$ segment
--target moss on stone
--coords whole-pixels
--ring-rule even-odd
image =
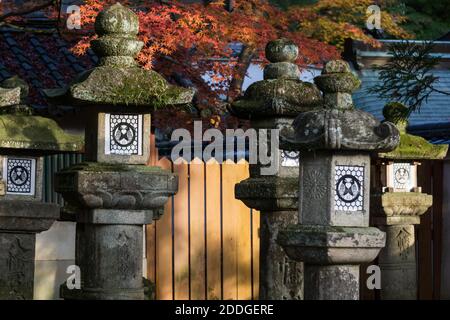
[[[352,73],[326,73],[328,74],[323,74],[314,78],[315,84],[323,91],[327,93],[333,93],[342,92],[351,93],[355,90],[361,86],[361,80]]]
[[[390,102],[392,103],[387,103],[383,109],[383,115],[385,119],[386,120],[391,122],[395,124],[406,121],[408,118],[409,113],[409,109],[404,105],[402,103],[396,102]]]
[[[49,151],[57,151],[74,152],[83,150],[84,141],[83,137],[79,135],[66,134],[57,124],[54,120],[38,116],[34,116],[10,114],[0,115],[0,148],[31,149]]]
[[[58,90],[52,89],[43,91],[47,97],[57,102],[64,98],[68,98],[83,104],[103,104],[141,106],[151,107],[155,109],[170,105],[186,104],[191,102],[194,94],[194,90],[189,88],[183,88],[170,85],[162,76],[155,72],[150,70],[145,70],[138,67],[123,68],[119,68],[108,66],[99,66],[85,73],[79,75],[75,81],[65,90]]]
[[[442,159],[446,156],[448,149],[448,145],[433,145],[423,138],[418,136],[412,135],[405,133],[400,133],[400,143],[398,147],[394,150],[390,152],[386,153],[380,153],[379,156],[381,158],[394,159],[413,159],[417,160],[426,159]]]
[[[303,82],[299,80],[283,79],[275,79],[271,80],[259,81],[251,85],[246,91],[244,96],[232,103],[231,109],[236,115],[244,117],[258,117],[282,115],[296,116],[301,112],[309,111],[317,107],[321,104],[322,100],[320,92],[313,84]]]

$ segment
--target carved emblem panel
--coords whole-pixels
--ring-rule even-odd
[[[349,166],[337,165],[335,168],[335,210],[340,211],[359,211],[363,210],[364,194],[363,190],[364,182],[364,166]]]
[[[105,154],[126,155],[142,155],[142,115],[128,114],[105,114]]]
[[[299,165],[299,160],[300,152],[298,151],[294,151],[282,150],[281,153],[281,166],[286,167],[298,167]]]
[[[35,195],[36,171],[36,159],[31,158],[8,157],[4,159],[3,168],[3,178],[6,182],[6,193],[16,195]]]
[[[393,184],[395,189],[403,189],[407,190],[411,189],[411,165],[408,163],[394,163],[393,166]]]

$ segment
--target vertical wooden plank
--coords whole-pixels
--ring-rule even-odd
[[[147,278],[156,285],[156,220],[151,224],[146,226],[146,244],[145,242],[146,247],[145,252],[146,252],[147,272]],[[150,158],[148,163],[151,167],[156,165],[156,154],[157,150],[155,144],[155,138],[154,134],[151,135]]]
[[[222,299],[221,290],[222,292],[221,275],[221,254],[222,250],[221,243],[221,215],[220,174],[220,166],[215,159],[211,159],[206,164],[206,231],[207,269],[207,277],[206,281],[207,285],[207,300],[217,300]]]
[[[418,267],[418,295],[419,299],[424,300],[432,299],[433,270],[432,267],[432,234],[431,230],[432,226],[432,217],[433,213],[431,208],[425,214],[421,216],[421,222],[418,228],[418,235],[417,239],[418,243],[418,255],[417,259]],[[418,185],[421,186],[424,193],[432,194],[431,185],[431,171],[429,161],[424,161],[418,169]]]
[[[443,216],[442,218],[443,210],[443,161],[433,161],[432,173],[433,175],[433,270],[433,299],[440,299],[441,276],[442,256],[442,224]]]
[[[205,187],[204,163],[200,159],[196,158],[190,163],[190,250],[190,262],[191,300],[205,300],[205,191],[204,193]]]
[[[252,280],[252,299],[256,300],[259,299],[260,272],[260,239],[259,235],[260,223],[260,213],[256,210],[252,210],[252,251],[253,255],[252,260],[253,271]]]
[[[242,201],[235,199],[237,206],[237,235],[238,233],[237,242],[237,275],[238,289],[237,298],[240,300],[250,300],[252,297],[252,265],[251,258],[252,260],[251,233],[251,219],[250,210]],[[249,177],[249,165],[245,160],[241,160],[235,165],[236,183],[237,183]]]
[[[158,151],[156,147],[156,143],[155,136],[154,134],[151,134],[150,139],[150,154],[148,162],[150,166],[154,166],[157,164],[158,160]]]
[[[172,257],[173,243],[172,230],[173,198],[169,198],[168,202],[165,207],[163,216],[155,223],[155,251],[156,295],[156,299],[161,300],[173,300],[173,262]],[[157,162],[157,165],[164,169],[171,171],[172,167],[171,161],[166,158],[163,158]]]
[[[188,187],[188,165],[185,161],[181,161],[174,164],[174,170],[179,176],[179,188],[178,192],[174,197],[174,274],[174,286],[175,300],[185,300],[189,299],[189,218],[189,209],[188,204],[189,200]]]
[[[156,221],[151,224],[146,226],[146,244],[145,242],[146,248],[145,250],[146,254],[146,261],[147,279],[154,283],[156,286]]]
[[[239,206],[234,197],[234,186],[236,183],[237,178],[236,171],[236,164],[228,159],[222,166],[222,199],[223,213],[222,217],[223,243],[223,300],[234,300],[238,298],[237,291],[238,284],[237,279],[237,237]]]

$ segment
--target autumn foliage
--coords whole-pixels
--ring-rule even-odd
[[[195,106],[202,117],[209,119],[216,126],[219,122],[217,116],[225,112],[224,101],[230,95],[229,87],[232,82],[245,76],[245,66],[250,60],[263,63],[265,44],[270,40],[280,37],[287,37],[299,44],[301,53],[298,61],[299,65],[320,64],[326,60],[338,57],[338,52],[335,47],[305,36],[302,32],[290,30],[286,13],[263,0],[241,0],[235,2],[234,10],[230,13],[224,7],[223,2],[215,1],[206,6],[202,4],[184,4],[178,1],[173,1],[169,4],[153,2],[133,7],[138,15],[140,22],[140,32],[139,37],[145,44],[137,59],[143,68],[152,68],[166,76],[170,80],[179,84],[192,85],[198,90]],[[81,7],[81,21],[84,32],[88,33],[72,50],[78,54],[83,54],[88,47],[93,35],[93,23],[97,14],[104,7],[116,1],[105,0],[87,0],[85,5]],[[243,44],[247,55],[234,56],[230,46],[233,42]],[[210,78],[209,84],[205,82],[205,74]],[[132,7],[130,3],[124,3]]]
[[[238,96],[249,63],[265,64],[264,47],[268,41],[282,37],[288,38],[299,44],[300,54],[297,63],[302,67],[313,65],[319,66],[325,61],[339,57],[344,39],[349,37],[377,45],[377,41],[362,30],[367,19],[366,12],[367,7],[372,4],[372,0],[320,0],[310,6],[291,6],[286,11],[274,5],[267,0],[233,0],[233,9],[230,13],[222,1],[212,1],[186,4],[180,1],[121,0],[122,4],[129,6],[137,13],[140,23],[139,37],[145,44],[137,59],[140,65],[147,69],[154,69],[162,74],[170,81],[179,85],[196,87],[197,92],[196,99],[191,110],[196,114],[215,126],[222,125],[221,119],[226,110],[226,103]],[[65,36],[76,40],[76,44],[72,49],[77,55],[83,55],[89,47],[91,41],[95,36],[93,25],[97,15],[103,8],[116,2],[116,0],[85,0],[81,8],[81,30],[69,31],[65,28],[65,21],[71,16],[62,16],[60,29]],[[405,18],[382,11],[382,25],[386,32],[393,37],[404,38],[409,36],[399,25]],[[239,55],[230,48],[234,45],[242,48]],[[192,120],[192,112],[186,114],[186,121]],[[52,17],[60,17],[55,9]],[[177,113],[178,120],[181,114]]]

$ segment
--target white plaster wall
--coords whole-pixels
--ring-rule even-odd
[[[69,275],[66,272],[68,266],[75,264],[75,228],[76,224],[73,222],[60,222],[56,221],[50,229],[37,235],[36,242],[36,247],[34,285],[34,300],[49,300],[60,299],[59,294],[59,288],[67,279]],[[146,276],[147,270],[147,265],[145,249],[145,233],[144,231],[143,244],[144,242],[143,253],[143,276]]]
[[[444,162],[443,173],[443,211],[442,242],[442,246],[441,287],[441,299],[450,299],[450,159],[448,159]]]
[[[66,270],[68,266],[74,264],[75,256],[75,222],[60,222],[56,221],[50,229],[37,235],[36,242],[36,255],[34,291],[34,299],[42,300],[55,299],[59,299],[59,287],[67,278]]]

